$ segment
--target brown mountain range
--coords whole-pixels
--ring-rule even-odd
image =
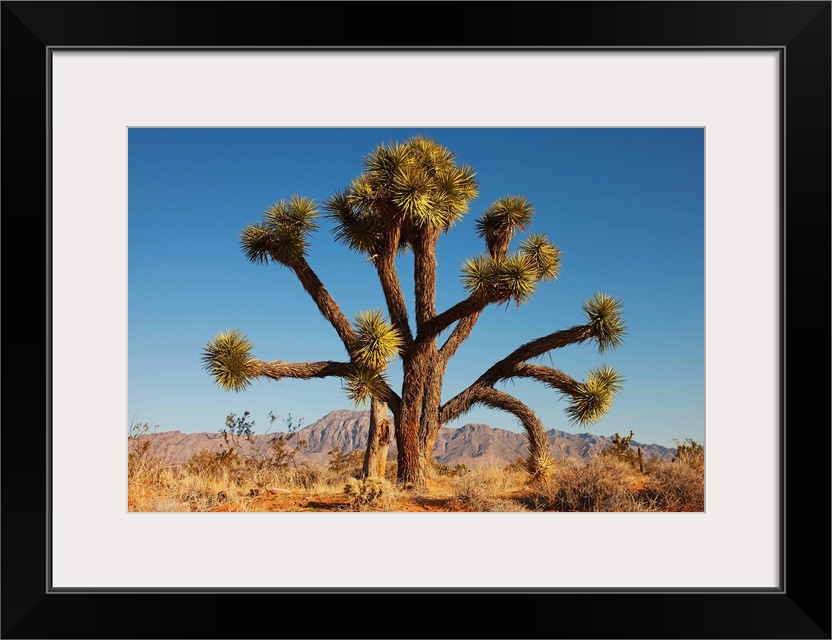
[[[442,428],[437,438],[433,456],[439,463],[451,466],[462,463],[471,468],[502,467],[526,456],[528,452],[528,444],[524,434],[479,424],[467,424],[459,428]],[[316,422],[298,430],[293,443],[303,438],[307,443],[296,456],[295,462],[326,463],[329,459],[329,452],[337,448],[345,454],[366,448],[369,425],[369,411],[336,410],[331,412]],[[155,451],[164,452],[164,457],[173,464],[182,464],[201,451],[219,452],[226,443],[221,433],[183,433],[177,430],[153,434]],[[612,437],[582,433],[574,434],[554,429],[548,432],[551,456],[556,459],[572,457],[586,459],[598,454],[610,445]],[[655,444],[640,444],[646,460],[652,457],[671,459],[675,449]],[[239,443],[243,452],[251,454],[254,450],[265,450],[274,434],[260,434],[253,437],[253,446],[241,438]],[[395,442],[391,442],[391,453],[395,452]]]

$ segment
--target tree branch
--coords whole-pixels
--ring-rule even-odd
[[[531,378],[543,383],[548,386],[557,390],[566,395],[573,395],[579,391],[578,382],[560,370],[540,365],[521,363],[516,365],[499,379],[504,380],[518,377]]]
[[[469,336],[482,312],[478,311],[471,315],[467,316],[459,321],[457,325],[440,349],[440,356],[445,364],[447,363],[461,345]]]
[[[591,325],[583,325],[556,332],[522,345],[506,357],[496,363],[485,372],[470,386],[446,402],[440,409],[440,421],[443,425],[464,413],[490,388],[499,380],[515,377],[534,377],[542,381],[562,384],[568,387],[570,383],[565,379],[558,380],[552,368],[548,373],[543,370],[547,368],[534,365],[526,365],[527,368],[517,368],[527,360],[539,356],[553,349],[584,342],[592,336],[593,329]],[[538,375],[547,379],[543,381]]]
[[[266,362],[258,360],[253,360],[250,366],[249,372],[252,377],[264,377],[279,381],[284,378],[302,379],[336,377],[344,378],[350,374],[354,366],[349,362],[340,362],[330,361],[293,363],[289,362],[276,361]]]
[[[414,287],[416,311],[417,334],[421,333],[421,329],[424,324],[436,316],[436,271],[437,267],[436,256],[436,245],[440,231],[436,229],[427,228],[418,230],[414,235],[412,245],[414,256]]]
[[[531,456],[534,457],[547,453],[547,440],[543,424],[531,408],[510,394],[479,384],[472,392],[469,405],[455,417],[466,412],[475,404],[480,404],[510,413],[516,416],[524,428],[529,438]]]
[[[290,363],[277,360],[268,362],[252,359],[247,372],[251,377],[264,377],[279,381],[284,378],[302,379],[336,377],[345,378],[355,370],[352,362],[341,362],[329,361]],[[387,402],[394,412],[398,411],[401,403],[401,398],[386,384],[384,394],[379,394],[379,400]]]
[[[329,293],[305,259],[301,258],[290,266],[307,292],[313,300],[321,313],[331,324],[341,339],[348,353],[350,353],[352,344],[356,338],[355,332],[348,318],[344,315],[339,306]]]
[[[422,340],[427,340],[439,334],[452,324],[465,318],[479,313],[489,304],[496,301],[485,297],[470,297],[459,302],[454,305],[423,324],[420,328],[419,334],[417,339]]]
[[[379,254],[374,261],[388,308],[392,324],[397,328],[405,343],[405,349],[412,347],[413,337],[410,327],[406,305],[397,271],[395,267],[395,260],[398,250],[401,231],[397,225],[388,222],[384,236],[384,242]]]

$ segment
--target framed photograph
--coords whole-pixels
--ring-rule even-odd
[[[2,635],[9,638],[118,637],[256,637],[264,635],[314,637],[830,638],[828,361],[808,361],[795,351],[829,354],[830,108],[830,2],[252,3],[2,2],[4,294],[3,572]],[[692,241],[704,246],[698,311],[704,319],[705,508],[687,513],[128,513],[124,422],[130,423],[132,385],[139,376],[171,379],[176,369],[160,355],[146,371],[129,368],[142,352],[173,353],[172,336],[136,338],[140,326],[127,310],[143,304],[157,327],[174,322],[153,306],[153,280],[139,281],[130,258],[143,251],[145,273],[168,232],[193,263],[190,287],[206,278],[200,225],[217,221],[210,208],[224,198],[223,177],[237,170],[236,184],[263,187],[247,158],[210,165],[229,137],[244,134],[279,153],[349,148],[348,131],[388,142],[396,132],[462,135],[487,131],[489,153],[507,155],[517,134],[536,142],[556,132],[574,131],[576,140],[553,139],[548,148],[578,157],[594,143],[586,132],[693,132],[701,137],[700,196],[705,215]],[[205,218],[175,219],[189,192],[170,188],[145,210],[158,224],[135,227],[137,165],[164,162],[171,180],[198,185]],[[378,600],[397,616],[396,628],[361,618]],[[463,611],[449,626],[427,613],[426,604]],[[179,157],[164,136],[198,132]],[[666,167],[653,166],[656,193],[671,193]],[[639,159],[608,155],[620,180]],[[222,304],[207,304],[199,330]],[[504,607],[503,615],[481,615],[492,605]],[[318,161],[299,157],[306,175]]]

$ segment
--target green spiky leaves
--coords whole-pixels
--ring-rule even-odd
[[[352,403],[357,406],[365,405],[372,397],[383,397],[389,388],[382,372],[377,370],[363,367],[355,367],[350,375],[343,380],[343,390]]]
[[[357,313],[355,320],[356,339],[352,345],[351,353],[355,365],[351,373],[344,379],[343,388],[349,399],[356,405],[362,405],[373,396],[382,396],[389,387],[383,373],[389,361],[397,357],[404,343],[400,333],[386,319],[381,310],[376,309]]]
[[[469,203],[478,193],[478,187],[473,170],[469,166],[456,164],[454,153],[430,139],[422,136],[415,136],[405,142],[379,146],[364,159],[365,170],[339,198],[344,204],[333,202],[336,222],[341,218],[375,218],[390,224],[398,224],[405,221],[416,228],[449,229],[468,209]],[[350,246],[364,244],[349,242]],[[344,232],[351,236],[346,226]]]
[[[544,482],[550,478],[554,469],[554,460],[547,452],[541,452],[536,454],[531,455],[525,462],[525,469],[530,475],[533,482]]]
[[[588,371],[586,380],[578,385],[577,390],[571,394],[572,401],[566,412],[573,424],[585,425],[595,423],[608,412],[612,405],[615,396],[620,392],[624,380],[614,368],[603,365]]]
[[[313,200],[304,197],[293,195],[288,201],[282,200],[269,206],[263,215],[263,222],[247,226],[243,231],[241,237],[241,248],[248,259],[255,264],[261,264],[271,259],[281,264],[294,265],[306,255],[308,235],[318,227],[316,220],[319,214]]]
[[[224,390],[239,392],[249,386],[251,379],[251,366],[253,359],[251,352],[254,344],[238,329],[224,331],[216,335],[212,339],[202,350],[202,361],[204,367],[214,379],[218,387]]]
[[[617,348],[623,341],[626,329],[622,316],[622,302],[604,293],[595,293],[593,297],[584,302],[582,306],[593,331],[592,338],[597,342],[599,353],[603,354],[608,350]]]
[[[468,260],[463,264],[461,277],[465,288],[471,297],[500,302],[513,300],[518,306],[526,301],[534,294],[539,277],[539,268],[521,251],[504,257],[495,257],[480,255]]]
[[[520,252],[527,257],[538,273],[538,281],[552,281],[556,279],[560,271],[561,263],[561,253],[557,246],[549,242],[545,234],[536,233],[528,235],[530,236],[520,244]]]
[[[512,237],[517,231],[527,229],[533,219],[534,211],[532,204],[526,197],[509,195],[496,201],[481,214],[476,223],[477,235],[485,240],[489,254],[494,257],[506,256]]]
[[[371,210],[356,204],[345,192],[337,192],[333,196],[326,200],[323,205],[329,218],[334,222],[334,232],[336,240],[353,250],[364,254],[373,255],[378,252],[383,235],[384,228],[382,219]]]
[[[353,347],[353,356],[361,365],[374,369],[383,369],[389,361],[397,356],[404,343],[401,334],[385,318],[380,309],[360,312],[356,317],[355,324],[357,338]]]

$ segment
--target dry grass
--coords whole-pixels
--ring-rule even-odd
[[[340,456],[328,465],[265,464],[255,456],[202,452],[185,465],[172,466],[165,451],[154,447],[153,440],[131,437],[128,441],[128,510],[140,512],[250,511],[456,511],[485,512],[562,511],[575,512],[704,511],[704,473],[701,455],[678,459],[673,462],[650,462],[644,474],[627,462],[612,456],[599,456],[586,462],[579,460],[555,461],[546,480],[533,481],[520,463],[501,468],[471,470],[461,465],[453,469],[434,464],[429,473],[427,489],[421,492],[401,492],[395,486],[395,461],[390,461],[385,479],[361,482],[358,456]]]

